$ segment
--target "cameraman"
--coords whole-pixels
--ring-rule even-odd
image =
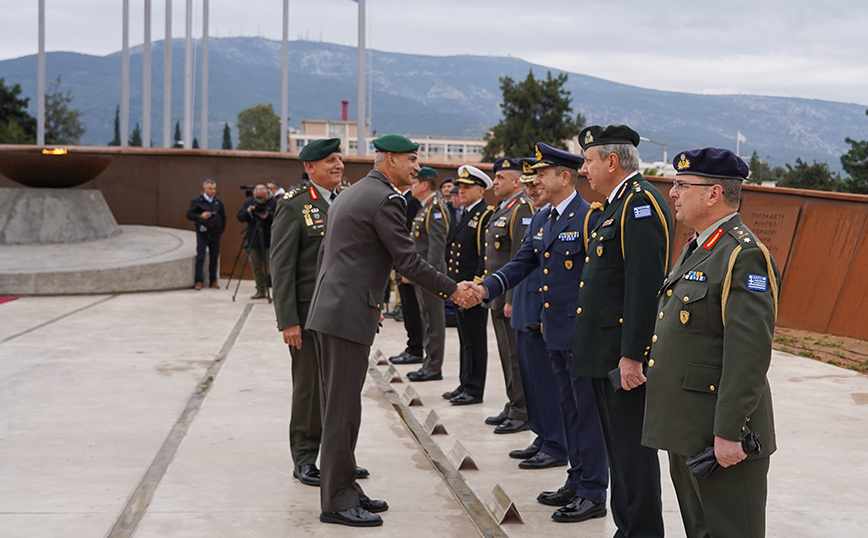
[[[264,184],[257,184],[253,191],[253,195],[244,201],[237,215],[239,222],[247,222],[247,232],[244,246],[253,269],[256,287],[256,292],[250,299],[260,299],[266,297],[266,277],[267,253],[270,245],[271,227],[275,209],[276,201]]]

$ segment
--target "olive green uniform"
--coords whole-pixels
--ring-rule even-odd
[[[273,285],[273,299],[279,331],[299,324],[303,328],[306,322],[315,285],[318,253],[323,237],[329,204],[314,187],[292,189],[278,201],[272,228],[270,256]],[[292,406],[289,432],[291,452],[295,466],[315,463],[319,452],[321,436],[320,378],[313,332],[302,329],[302,349],[289,346],[292,359]]]
[[[770,362],[780,278],[778,268],[765,247],[742,222],[737,214],[722,223],[686,260],[684,250],[661,290],[653,345],[650,353],[643,444],[669,451],[671,472],[688,537],[751,538],[764,537],[768,458],[776,449],[771,394],[766,375]],[[684,461],[713,445],[715,435],[736,442],[749,430],[759,434],[763,452],[731,467],[719,469],[709,478],[693,478]]]

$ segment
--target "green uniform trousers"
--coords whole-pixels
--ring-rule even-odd
[[[510,420],[528,421],[526,402],[518,362],[518,355],[515,331],[510,324],[510,319],[504,315],[504,310],[492,310],[492,323],[495,334],[505,382],[508,401],[503,408]]]
[[[305,464],[315,464],[319,453],[322,431],[320,393],[320,378],[314,334],[307,330],[302,330],[302,346],[300,350],[290,345],[292,380],[292,398],[289,431],[290,451],[296,468]]]

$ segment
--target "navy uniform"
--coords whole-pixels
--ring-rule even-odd
[[[575,317],[572,374],[593,380],[597,405],[609,455],[612,489],[611,499],[613,517],[620,536],[664,536],[659,464],[656,450],[642,446],[641,437],[645,405],[645,384],[629,391],[614,389],[608,378],[609,372],[617,368],[621,357],[643,362],[648,358],[656,316],[656,294],[664,279],[670,257],[671,217],[663,195],[635,171],[624,179],[603,211],[598,224],[591,233]],[[596,146],[607,144],[639,144],[639,135],[627,126],[591,126],[580,132],[579,140],[586,152]]]
[[[487,424],[499,423],[494,433],[512,433],[528,429],[526,402],[518,361],[515,333],[504,311],[504,306],[513,304],[513,290],[509,290],[506,294],[487,304],[491,310],[492,321],[503,372],[508,400],[499,416],[488,419]],[[500,204],[492,213],[485,231],[484,276],[497,270],[507,263],[520,248],[527,228],[534,212],[534,208],[524,191],[519,187],[516,193],[504,200]],[[494,163],[493,170],[495,174],[502,171],[514,171],[521,174],[521,160],[502,157]]]
[[[468,309],[458,308],[455,313],[460,344],[460,364],[459,387],[442,395],[454,404],[459,405],[481,402],[484,394],[487,364],[487,333],[488,311],[482,304]],[[470,207],[465,207],[462,219],[451,229],[447,239],[446,257],[447,273],[455,282],[480,280],[484,270],[484,231],[493,210],[482,198]],[[478,185],[488,190],[492,185],[491,179],[483,172],[477,168],[469,165],[462,165],[459,169],[459,176],[455,181],[460,184]]]
[[[576,499],[589,501],[595,505],[589,517],[605,516],[606,489],[608,484],[608,468],[603,439],[590,380],[571,376],[570,369],[576,302],[585,256],[585,231],[596,223],[600,212],[593,210],[577,190],[560,203],[557,218],[552,218],[554,207],[539,210],[533,217],[522,246],[511,262],[482,281],[488,292],[488,300],[493,300],[526,278],[537,268],[541,268],[542,328],[557,386],[565,430],[570,463],[567,481],[559,492],[544,492],[540,497],[541,502],[558,505],[571,503]],[[564,166],[577,171],[584,161],[579,157],[538,142],[536,167]]]
[[[767,374],[770,363],[780,280],[778,268],[766,248],[733,211],[704,230],[686,246],[661,290],[649,365],[643,444],[668,451],[672,477],[688,538],[761,538],[765,536],[765,513],[769,457],[776,449],[772,403]],[[748,165],[728,150],[708,148],[681,153],[675,160],[676,174],[739,182],[748,176]],[[715,436],[737,442],[749,432],[759,433],[762,451],[730,467],[718,469],[711,477],[694,477],[685,461],[713,445]]]

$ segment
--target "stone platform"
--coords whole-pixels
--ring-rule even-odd
[[[196,253],[196,237],[193,231],[148,226],[120,225],[120,233],[110,238],[84,242],[61,244],[0,245],[0,295],[56,295],[113,293],[178,289],[192,287],[194,283],[194,268]]]

